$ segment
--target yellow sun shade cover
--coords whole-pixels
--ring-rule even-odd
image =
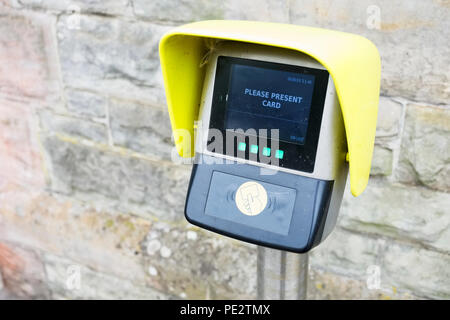
[[[181,157],[192,157],[194,153],[194,123],[197,119],[202,91],[205,68],[200,67],[203,58],[208,51],[205,38],[237,41],[295,50],[309,55],[327,68],[334,81],[343,116],[348,146],[348,155],[351,193],[355,196],[361,194],[368,182],[370,172],[376,127],[379,97],[380,77],[380,59],[378,51],[374,44],[362,36],[337,31],[301,26],[272,23],[245,21],[218,20],[197,22],[178,27],[165,34],[160,41],[160,56],[169,113],[177,149]]]

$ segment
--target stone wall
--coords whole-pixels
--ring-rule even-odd
[[[446,0],[373,0],[369,1],[293,0],[224,1],[214,0],[0,0],[0,297],[47,298],[126,298],[153,299],[184,298],[256,298],[256,248],[191,226],[184,220],[182,209],[191,167],[170,161],[172,145],[157,48],[161,35],[173,26],[202,19],[241,19],[270,21],[324,27],[361,34],[376,43],[382,58],[381,100],[372,175],[368,188],[359,198],[353,198],[347,190],[337,228],[325,242],[311,253],[309,298],[368,298],[373,299],[450,298],[450,68],[450,19],[450,2]]]

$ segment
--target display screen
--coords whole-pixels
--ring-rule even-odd
[[[230,87],[227,99],[227,109],[225,129],[241,129],[245,130],[252,129],[267,129],[268,136],[271,129],[279,129],[279,140],[299,144],[304,144],[306,138],[315,80],[315,75],[291,72],[244,65],[234,64],[231,68]]]
[[[232,57],[218,56],[217,63],[207,145],[207,150],[211,152],[292,169],[307,172],[313,172],[329,77],[328,71],[322,69]],[[222,137],[217,136],[218,131]]]

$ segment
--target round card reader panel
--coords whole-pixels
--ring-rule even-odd
[[[265,182],[250,181],[246,178],[230,174],[214,171],[212,177],[205,210],[205,214],[211,216],[230,221],[243,225],[284,235],[288,234],[296,197],[296,191],[297,190]]]
[[[262,185],[255,181],[251,181],[247,182],[244,182],[237,190],[234,196],[236,205],[241,212],[249,216],[254,216],[259,214],[266,208],[268,200],[266,189]]]

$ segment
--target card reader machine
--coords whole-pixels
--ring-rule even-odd
[[[196,131],[195,158],[185,206],[185,217],[193,224],[231,237],[261,245],[296,252],[306,252],[322,241],[333,230],[339,210],[348,172],[346,135],[340,107],[332,78],[326,68],[314,59],[303,53],[286,49],[232,41],[218,41],[208,56]]]
[[[159,46],[162,73],[173,134],[177,154],[183,158],[195,158],[185,206],[185,217],[192,223],[210,230],[252,243],[295,252],[306,252],[319,243],[329,234],[335,225],[348,172],[350,192],[358,197],[366,187],[369,179],[376,128],[380,87],[381,62],[379,52],[372,42],[358,35],[313,27],[253,21],[212,20],[189,23],[170,30],[162,37]]]

